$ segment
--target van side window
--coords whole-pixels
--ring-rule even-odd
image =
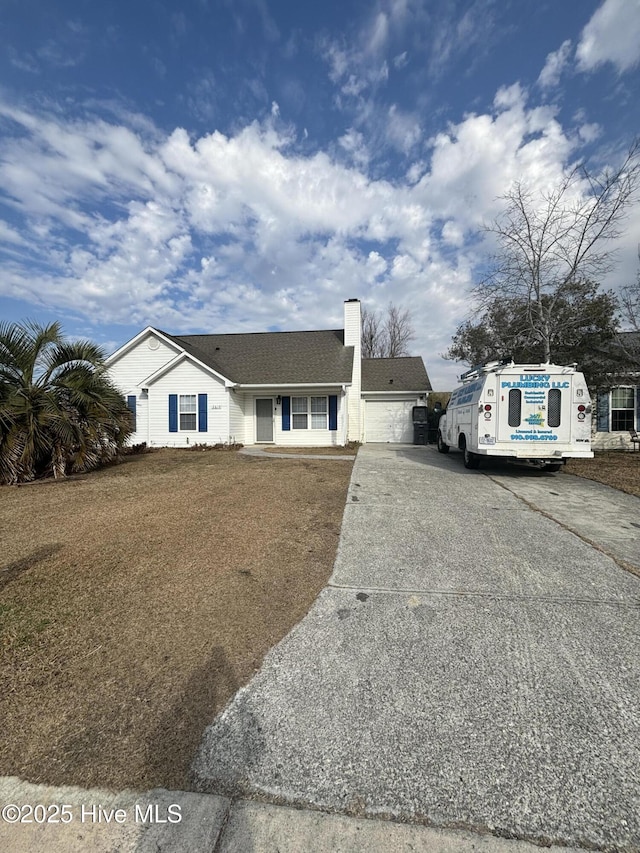
[[[547,423],[549,427],[556,427],[560,426],[561,418],[561,390],[556,388],[549,391],[548,398],[548,412]]]
[[[508,425],[514,427],[520,426],[521,421],[521,395],[522,393],[520,389],[512,389],[509,391],[508,406]]]

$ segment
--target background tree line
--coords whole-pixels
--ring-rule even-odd
[[[495,240],[496,250],[490,258],[485,275],[472,292],[476,306],[473,319],[466,320],[458,328],[444,357],[473,365],[509,357],[518,362],[578,363],[591,387],[616,382],[640,369],[640,280],[624,289],[619,298],[611,291],[601,291],[600,281],[612,268],[614,261],[612,242],[621,235],[623,223],[636,196],[640,175],[640,141],[635,141],[618,167],[597,173],[580,164],[568,171],[560,182],[547,193],[537,194],[522,182],[516,182],[503,198],[503,211],[484,231]],[[620,333],[621,322],[637,334]]]

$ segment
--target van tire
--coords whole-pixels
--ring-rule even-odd
[[[438,431],[437,440],[437,448],[438,452],[445,454],[449,452],[449,446],[443,440],[442,435],[440,431]]]
[[[470,469],[477,469],[479,466],[480,460],[479,456],[469,451],[465,443],[464,447],[462,448],[463,456],[463,460],[465,468]]]
[[[559,472],[563,466],[562,463],[550,463],[545,466],[544,470],[548,472],[555,473]]]

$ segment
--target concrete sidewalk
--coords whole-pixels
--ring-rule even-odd
[[[536,844],[561,845],[567,850],[640,851],[640,581],[571,530],[603,547],[618,561],[640,567],[639,500],[577,478],[504,469],[466,472],[457,456],[441,457],[430,447],[366,446],[360,449],[353,472],[333,577],[305,619],[268,655],[260,672],[235,697],[207,731],[192,769],[198,793],[154,791],[143,794],[40,787],[0,778],[0,804],[68,803],[72,819],[68,824],[0,824],[0,849],[11,851],[84,851],[236,853],[387,853],[391,851],[534,853]]]
[[[31,785],[9,777],[0,778],[0,806],[10,818],[12,805],[23,806],[23,817],[32,819],[31,823],[12,824],[0,819],[0,849],[9,853],[187,853],[404,853],[539,853],[539,848],[527,843],[479,835],[463,831],[444,831],[426,827],[397,824],[379,820],[355,819],[313,811],[247,801],[233,801],[219,796],[157,790],[142,794]],[[49,806],[48,815],[50,819],[71,818],[67,823],[37,823],[22,804]],[[150,805],[153,822],[144,821]],[[56,815],[54,805],[66,808]]]

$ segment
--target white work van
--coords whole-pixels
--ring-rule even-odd
[[[463,452],[465,468],[477,468],[481,457],[505,457],[533,463],[550,471],[558,471],[569,457],[591,458],[591,402],[584,376],[572,366],[567,367],[550,364],[534,364],[518,365],[511,363],[493,362],[473,369],[460,376],[462,385],[453,391],[446,411],[439,420],[437,440],[438,451],[445,454],[451,449]]]

